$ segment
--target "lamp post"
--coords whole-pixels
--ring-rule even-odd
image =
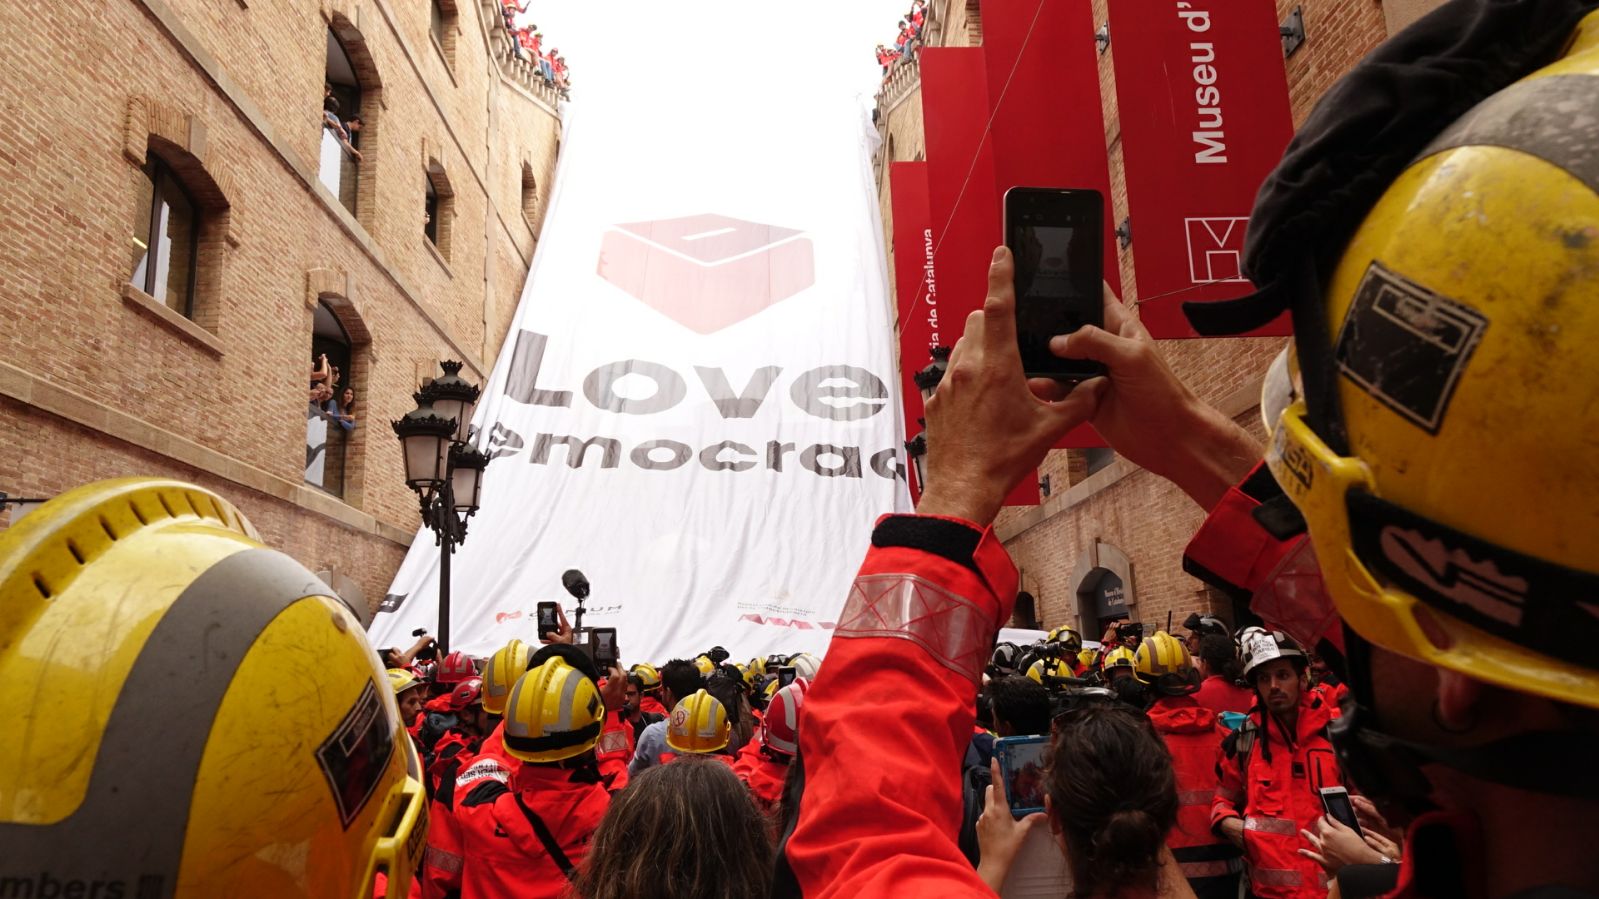
[[[931,399],[946,373],[952,348],[940,345],[930,349],[931,362],[913,375],[913,380],[921,395],[924,409]],[[926,419],[918,419],[918,424],[923,428],[905,446],[914,470],[919,491],[925,494],[927,487],[925,476],[925,459],[927,452]]]
[[[422,520],[435,534],[437,544],[441,546],[438,641],[439,651],[447,653],[450,642],[451,558],[456,546],[465,542],[468,520],[479,508],[482,476],[490,457],[469,445],[470,419],[481,390],[458,376],[463,362],[446,361],[441,364],[446,376],[426,383],[414,397],[418,406],[391,425],[403,448],[407,486],[418,494]]]

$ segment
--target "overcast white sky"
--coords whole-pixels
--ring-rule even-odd
[[[628,79],[671,79],[679,73],[655,70],[654,64],[630,67],[628,58],[612,59],[618,47],[641,37],[640,28],[658,40],[669,41],[700,60],[740,58],[741,63],[716,66],[722,77],[738,78],[740,65],[759,66],[771,77],[811,80],[872,97],[882,79],[873,54],[877,43],[893,44],[898,20],[909,10],[911,0],[826,0],[810,3],[777,3],[764,0],[680,0],[672,3],[644,0],[528,0],[524,21],[536,23],[545,36],[545,45],[559,48],[573,70],[574,99],[581,101],[584,90],[615,84],[610,75]],[[692,85],[684,84],[685,101],[691,101]]]

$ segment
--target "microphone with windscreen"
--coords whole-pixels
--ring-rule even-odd
[[[583,573],[576,569],[571,569],[564,572],[562,576],[562,584],[569,594],[580,600],[586,599],[590,592],[590,585]]]

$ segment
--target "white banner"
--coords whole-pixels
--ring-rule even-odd
[[[886,268],[869,159],[873,134],[853,96],[815,96],[813,83],[761,84],[755,69],[738,78],[703,81],[691,95],[660,86],[583,98],[568,111],[559,173],[533,269],[474,421],[478,445],[495,456],[486,473],[481,508],[453,562],[453,648],[484,656],[514,637],[535,640],[535,603],[558,599],[571,615],[576,603],[561,589],[561,572],[579,568],[593,585],[584,624],[616,628],[623,661],[664,661],[723,645],[739,660],[767,652],[823,651],[879,514],[908,507]],[[430,532],[420,532],[370,630],[375,646],[409,645],[413,627],[437,633],[438,549]]]

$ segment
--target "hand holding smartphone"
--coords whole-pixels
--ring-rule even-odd
[[[539,602],[536,607],[537,621],[537,635],[541,638],[552,633],[560,632],[558,605],[554,602]]]
[[[1364,836],[1348,792],[1344,786],[1319,788],[1320,798],[1328,815],[1351,829],[1359,836]]]
[[[1046,755],[1049,745],[1049,736],[1010,736],[995,740],[995,756],[998,761],[1008,803],[1015,818],[1019,819],[1044,810]]]
[[[619,655],[617,645],[615,628],[591,628],[589,632],[592,649],[592,656],[598,668],[604,673],[613,667],[617,667]]]
[[[1102,365],[1092,361],[1059,358],[1049,350],[1050,339],[1090,325],[1103,328],[1103,198],[1097,191],[1014,187],[1004,194],[1005,242],[1015,261],[1016,329],[1024,375],[1064,381],[1082,380],[1105,373]]]

